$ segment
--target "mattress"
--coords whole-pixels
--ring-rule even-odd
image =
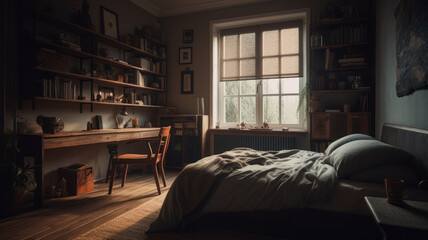
[[[338,184],[329,201],[322,203],[318,203],[310,204],[309,208],[324,210],[347,213],[362,215],[370,215],[369,209],[367,207],[364,200],[364,196],[385,197],[386,194],[384,184],[378,183],[359,182],[355,181],[345,180],[340,180]]]

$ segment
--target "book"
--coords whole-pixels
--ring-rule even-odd
[[[327,109],[323,112],[341,112],[341,110],[339,109]]]

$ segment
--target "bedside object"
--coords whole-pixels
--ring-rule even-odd
[[[402,204],[391,204],[384,198],[373,197],[365,196],[364,199],[373,217],[380,229],[385,239],[426,239],[428,235],[428,202],[413,201],[409,200],[404,200]]]

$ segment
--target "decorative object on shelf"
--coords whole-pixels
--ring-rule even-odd
[[[181,93],[184,94],[193,94],[194,86],[194,72],[187,67],[184,71],[181,72]]]
[[[37,115],[37,123],[42,127],[43,133],[49,133],[54,134],[54,133],[62,131],[64,128],[64,122],[62,118],[58,117],[44,117],[43,115],[39,115],[38,117]]]
[[[87,28],[93,29],[95,27],[92,25],[92,21],[91,18],[89,14],[89,5],[87,1],[88,0],[83,0],[83,2],[81,8],[82,9],[76,9],[76,11],[73,15],[72,17],[72,21],[79,25],[80,25]]]
[[[397,73],[396,92],[397,96],[400,97],[412,94],[415,90],[428,88],[428,68],[426,64],[428,61],[428,46],[426,43],[428,40],[427,27],[428,29],[428,15],[426,11],[428,5],[426,0],[401,0],[395,11],[396,25],[396,45]]]
[[[108,87],[100,86],[98,89],[98,94],[101,95],[100,101],[105,102],[114,102],[114,89],[110,87]],[[98,97],[97,98],[98,100]]]
[[[313,47],[317,47],[324,46],[323,37],[321,34],[317,33],[316,33],[311,36],[311,46]]]
[[[92,64],[92,76],[95,77],[100,77],[102,74],[102,70],[100,66],[101,65],[96,64]]]
[[[186,47],[184,48],[179,48],[179,64],[192,64],[192,47]]]
[[[100,6],[101,24],[101,33],[111,37],[118,40],[119,38],[119,32],[118,17],[116,13],[102,6]]]
[[[123,118],[129,114],[127,112],[124,106],[122,110],[119,114],[120,116],[121,114],[122,118],[123,119],[125,119]],[[120,123],[121,124],[119,121],[118,114],[116,114],[115,115],[115,121],[117,129],[121,128],[120,127]],[[133,118],[131,118],[125,123],[124,128],[128,127],[127,126],[127,123],[129,123],[129,121]]]
[[[124,80],[124,75],[120,73],[119,72],[116,76],[116,80],[120,82],[123,82]]]
[[[350,104],[344,104],[343,108],[344,112],[350,112]]]
[[[138,128],[139,127],[138,122],[138,118],[132,118],[132,124],[133,128]]]
[[[193,30],[184,30],[183,33],[183,43],[193,43]]]
[[[145,127],[150,128],[152,127],[152,123],[149,121],[147,121],[145,125]]]

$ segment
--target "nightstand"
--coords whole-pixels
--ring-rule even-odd
[[[373,217],[380,229],[385,239],[428,239],[428,202],[423,202],[407,200],[404,200],[403,204],[391,204],[387,202],[386,198],[370,197],[366,196],[365,201],[368,206]]]

